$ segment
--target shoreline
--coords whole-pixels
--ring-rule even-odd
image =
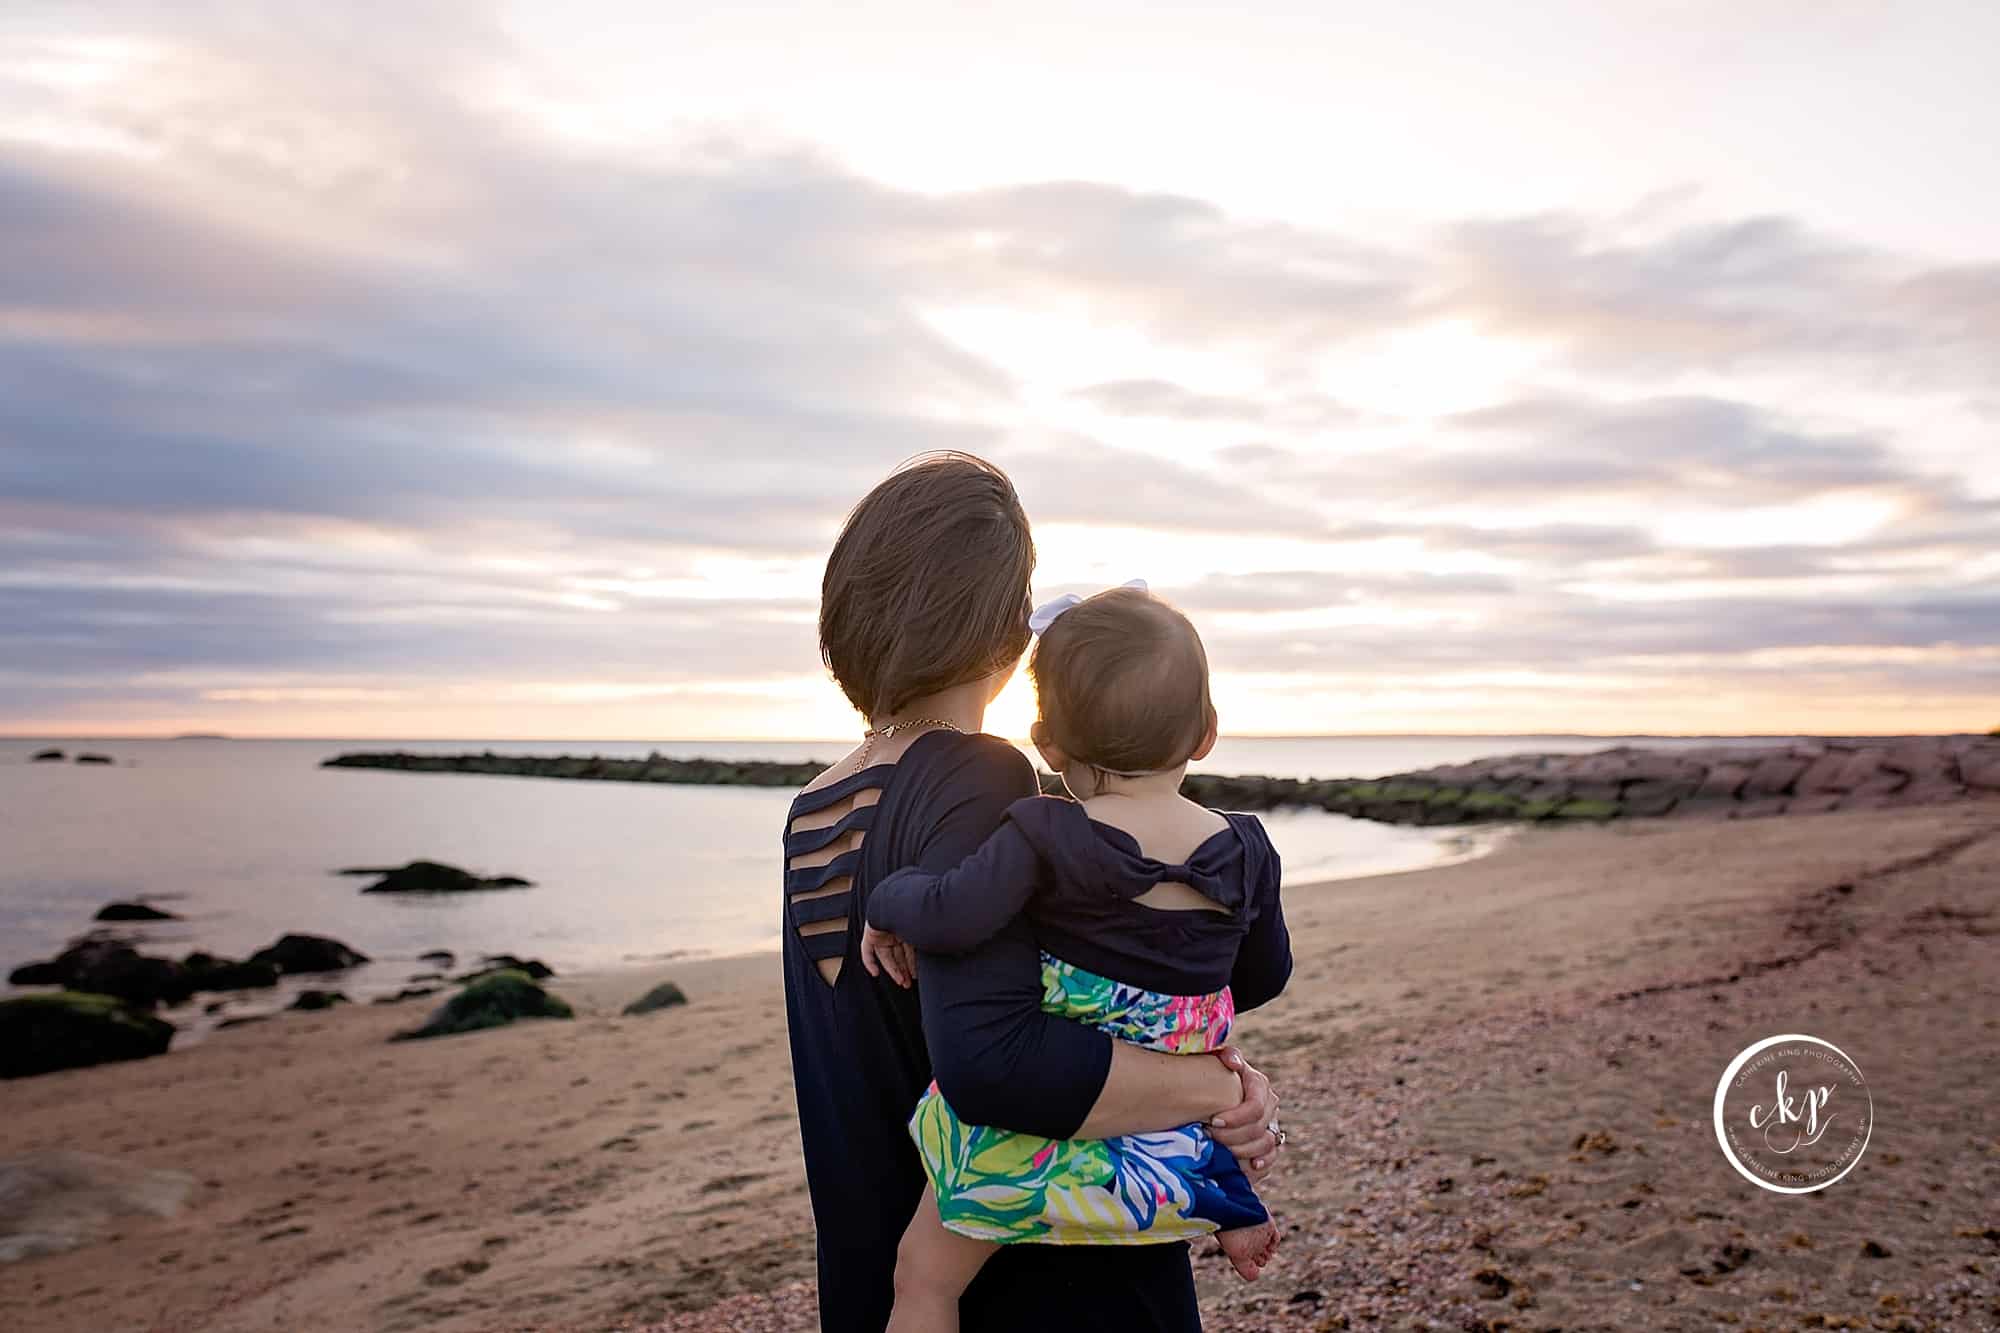
[[[479,960],[478,954],[460,954],[452,967],[440,969],[418,957],[379,955],[349,972],[285,974],[269,989],[201,991],[185,1004],[167,1005],[151,1011],[177,1027],[168,1051],[151,1059],[171,1059],[215,1039],[218,1033],[255,1023],[288,1022],[304,1016],[288,1007],[304,990],[342,993],[354,1007],[377,1007],[409,1015],[428,1013],[459,988],[450,978],[434,979],[435,972],[464,973]],[[743,965],[779,956],[783,944],[775,937],[766,945],[710,951],[697,946],[657,955],[583,965],[572,971],[558,971],[548,984],[557,991],[575,990],[601,1000],[640,977],[634,996],[662,981],[679,981],[688,973],[730,975]],[[1486,826],[1439,839],[1432,858],[1392,870],[1360,869],[1356,873],[1314,877],[1306,887],[1363,879],[1392,879],[1475,861],[1505,846],[1520,830],[1507,826]],[[92,933],[130,943],[144,954],[163,946],[126,923],[92,923]],[[53,987],[0,983],[0,1000],[53,992]],[[435,987],[434,993],[385,1004],[383,999],[416,986]],[[202,948],[198,936],[175,938],[171,952]]]
[[[1353,1328],[1506,1316],[1518,1326],[1712,1328],[1723,1309],[1778,1327],[1805,1310],[1874,1314],[1847,1294],[1855,1282],[1896,1294],[1918,1329],[1976,1326],[1951,1283],[1965,1262],[2000,1263],[1976,1237],[2000,1183],[2000,1153],[1969,1147],[2000,1041],[2000,800],[1721,824],[1665,821],[1526,831],[1490,855],[1444,868],[1287,887],[1299,970],[1285,996],[1242,1020],[1241,1043],[1283,1088],[1296,1151],[1269,1199],[1290,1234],[1276,1270],[1250,1287],[1196,1264],[1211,1330],[1310,1330],[1339,1312]],[[195,1187],[177,1216],[109,1220],[114,1239],[0,1269],[0,1323],[51,1330],[136,1326],[225,1332],[309,1325],[403,1330],[808,1329],[812,1247],[789,1080],[782,993],[771,953],[582,972],[550,983],[578,1015],[420,1043],[388,1044],[415,1011],[359,1006],[226,1032],[170,1061],[137,1061],[0,1084],[12,1155],[66,1147],[189,1175]],[[1730,1053],[1769,1031],[1816,1031],[1857,1056],[1877,1091],[1885,1132],[1832,1209],[1800,1210],[1735,1180],[1714,1146],[1707,1101]],[[689,1003],[635,1019],[617,1013],[656,977],[681,983]],[[1709,1264],[1732,1243],[1759,1252],[1738,1277]],[[1490,1299],[1475,1272],[1504,1275],[1508,1298]],[[1878,1240],[1891,1258],[1859,1258],[1863,1239]]]
[[[1775,745],[1619,746],[1588,753],[1511,753],[1373,777],[1282,777],[1189,772],[1180,793],[1203,805],[1255,813],[1305,807],[1390,824],[1423,826],[1548,822],[1600,822],[1623,818],[1744,818],[1945,803],[2000,789],[2000,736],[1965,734],[1885,738],[1807,737]],[[599,782],[710,786],[795,787],[811,782],[824,766],[822,762],[669,757],[656,750],[642,756],[502,754],[489,750],[480,753],[350,752],[323,759],[319,767],[512,776]],[[1063,795],[1061,778],[1039,772],[1043,794]]]

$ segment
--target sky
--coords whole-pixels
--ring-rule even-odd
[[[838,738],[861,726],[819,664],[814,629],[820,568],[846,509],[899,462],[932,448],[970,449],[1008,469],[1037,528],[1037,597],[1145,578],[1203,632],[1225,732],[1888,733],[2000,726],[2000,83],[2000,8],[1985,4],[1735,3],[866,5],[17,3],[0,10],[0,734],[630,738]],[[992,729],[1024,734],[1034,700],[1019,680],[995,707]]]

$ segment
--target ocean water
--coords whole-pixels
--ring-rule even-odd
[[[336,936],[379,961],[342,984],[358,994],[400,987],[414,971],[417,954],[442,947],[466,959],[497,951],[541,958],[562,973],[778,946],[779,837],[789,791],[586,782],[496,776],[320,769],[320,760],[352,749],[695,756],[831,761],[844,743],[207,740],[0,742],[0,967],[54,955],[110,900],[144,897],[185,919],[123,930],[153,950],[243,955],[290,931]],[[1522,750],[1593,750],[1613,743],[1589,737],[1225,739],[1202,768],[1217,772],[1356,778]],[[1291,883],[1413,869],[1478,853],[1492,835],[1399,828],[1305,810],[1266,816]],[[535,880],[533,889],[421,898],[361,894],[365,880],[333,874],[339,867],[397,864],[422,857]],[[33,752],[51,745],[112,755],[112,767],[29,762]]]

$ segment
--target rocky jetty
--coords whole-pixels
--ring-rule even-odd
[[[1722,745],[1669,749],[1621,747],[1581,755],[1529,754],[1497,757],[1363,781],[1324,781],[1191,775],[1183,789],[1190,798],[1221,808],[1256,810],[1305,805],[1384,822],[1421,825],[1676,816],[1739,818],[1946,803],[1984,794],[2000,794],[2000,739],[1970,736],[1803,740],[1767,745]]]
[[[589,756],[510,756],[491,753],[450,755],[381,752],[344,754],[322,761],[322,768],[371,768],[410,772],[440,772],[693,785],[726,785],[797,788],[814,779],[827,765],[819,762],[787,763],[768,761],[733,762],[703,759],[675,760],[653,753],[642,759]]]
[[[1182,789],[1190,798],[1215,807],[1249,812],[1301,806],[1397,824],[1438,825],[1676,816],[1749,817],[1940,803],[2000,792],[2000,736],[1959,735],[1895,738],[1831,738],[1674,748],[1619,747],[1586,754],[1518,754],[1382,777],[1309,779],[1192,774]],[[324,766],[389,768],[408,771],[496,773],[593,780],[765,786],[801,786],[822,771],[823,764],[648,759],[387,753],[342,755]],[[1060,780],[1044,773],[1043,790],[1059,794]]]

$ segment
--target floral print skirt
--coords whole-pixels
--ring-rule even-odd
[[[1268,1216],[1234,1158],[1197,1123],[1165,1132],[1094,1140],[1056,1140],[961,1122],[933,1083],[909,1122],[947,1229],[985,1241],[1107,1245],[1165,1243],[1263,1222]],[[1235,1011],[1230,990],[1195,996],[1172,995],[1125,985],[1043,954],[1044,1011],[1092,1024],[1122,1040],[1171,1053],[1196,1054],[1218,1049],[1227,1042]]]

